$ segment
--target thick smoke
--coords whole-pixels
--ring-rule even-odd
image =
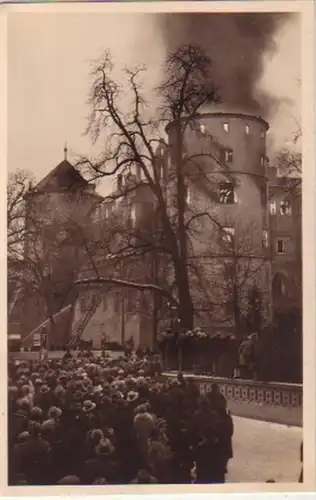
[[[167,51],[174,51],[180,44],[189,43],[200,45],[210,57],[213,65],[212,78],[219,92],[223,104],[226,108],[258,114],[265,117],[270,114],[275,104],[275,99],[263,90],[258,91],[257,86],[264,68],[264,58],[268,53],[273,54],[276,49],[275,36],[283,23],[289,19],[290,14],[281,13],[231,14],[204,14],[200,13],[192,14],[167,14],[161,17],[160,26],[163,33]]]

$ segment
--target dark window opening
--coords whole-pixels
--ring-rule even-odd
[[[285,244],[284,240],[280,239],[278,240],[277,241],[277,253],[281,254],[285,252]]]
[[[222,241],[231,245],[233,242],[234,233],[234,228],[230,227],[226,227],[222,229]]]
[[[273,295],[276,297],[282,297],[286,296],[287,292],[286,281],[284,277],[279,273],[277,273],[273,279],[272,288]]]
[[[220,184],[219,193],[219,197],[221,205],[222,204],[232,204],[236,203],[236,195],[233,184],[229,182],[225,182]]]
[[[232,163],[233,161],[233,150],[229,149],[221,149],[220,152],[220,162],[223,163]]]
[[[280,211],[281,215],[291,215],[291,206],[289,201],[287,200],[283,200],[280,204]]]

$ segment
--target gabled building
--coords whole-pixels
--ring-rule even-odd
[[[125,176],[118,176],[116,189],[97,206],[93,218],[95,233],[100,239],[99,248],[93,258],[93,262],[86,262],[79,275],[79,279],[87,279],[97,277],[115,279],[144,284],[153,283],[159,277],[154,275],[153,269],[155,254],[144,250],[146,246],[146,239],[150,240],[155,218],[155,209],[152,194],[147,183],[140,180],[137,175],[129,174]],[[92,341],[94,347],[101,348],[102,338],[120,345],[132,337],[135,345],[153,347],[153,335],[156,325],[154,318],[155,312],[152,308],[155,301],[151,291],[142,291],[136,288],[109,285],[102,288],[90,286],[81,290],[75,306],[73,329],[74,334],[87,321],[87,326],[83,331],[81,339]],[[144,236],[144,248],[134,243],[133,235],[138,231]]]
[[[302,205],[301,180],[299,176],[287,176],[286,172],[281,175],[276,168],[269,168],[269,212],[271,247],[273,308],[275,320],[285,317],[292,318],[292,322],[301,322],[302,310]]]
[[[73,289],[72,285],[81,264],[78,250],[81,243],[81,234],[84,226],[88,225],[89,213],[101,198],[95,191],[95,187],[86,181],[67,159],[67,152],[65,148],[65,158],[46,176],[34,186],[31,186],[25,196],[26,228],[26,237],[24,251],[24,313],[21,323],[22,337],[27,338],[26,345],[32,342],[31,332],[43,321],[49,318],[73,301]],[[49,343],[54,346],[63,345],[67,342],[69,333],[58,327],[52,334],[53,322],[52,318],[50,332]]]

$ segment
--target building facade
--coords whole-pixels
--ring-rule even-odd
[[[186,193],[186,223],[190,224],[188,264],[190,268],[190,286],[194,306],[195,324],[201,326],[211,334],[240,335],[274,321],[278,314],[287,314],[294,306],[298,312],[302,309],[301,218],[301,197],[297,190],[289,189],[293,180],[288,182],[268,165],[266,147],[267,122],[258,117],[236,113],[205,112],[198,117],[192,127],[186,128],[182,166],[185,171]],[[66,237],[70,229],[68,222],[90,228],[85,237],[95,243],[88,252],[83,242],[73,235],[55,263],[46,262],[45,251],[40,256],[41,263],[51,282],[60,283],[61,288],[47,293],[54,300],[49,312],[37,293],[38,307],[32,306],[33,315],[25,315],[24,332],[29,332],[43,320],[72,302],[74,306],[71,330],[74,337],[78,331],[83,339],[92,341],[94,347],[100,348],[103,340],[121,344],[132,337],[136,345],[153,347],[158,333],[174,322],[173,312],[167,300],[150,288],[128,287],[108,282],[101,286],[93,284],[79,286],[75,295],[69,293],[74,280],[105,278],[159,286],[172,289],[172,267],[158,251],[148,250],[161,230],[158,219],[155,198],[149,185],[141,179],[140,171],[118,176],[116,189],[106,198],[99,197],[94,190],[66,160],[29,192],[27,199],[29,221],[34,219],[33,212],[44,214],[48,221],[41,242],[56,240],[54,222]],[[176,194],[174,173],[177,151],[174,131],[172,124],[167,127],[167,143],[163,142],[157,148],[157,162],[168,206],[168,214],[172,219]],[[250,301],[256,290],[260,299],[261,325],[249,324]],[[34,252],[34,240],[26,243],[25,255],[29,258]],[[54,337],[53,343],[65,344],[68,332]],[[54,253],[48,243],[47,251],[50,256]]]
[[[272,264],[272,289],[275,321],[283,317],[287,317],[296,323],[301,321],[302,311],[302,215],[301,182],[300,177],[287,176],[287,172],[280,174],[277,168],[269,168],[269,210]]]
[[[244,319],[247,313],[250,292],[255,287],[260,290],[264,322],[272,321],[272,268],[270,246],[270,222],[267,199],[268,189],[266,150],[266,133],[269,125],[261,118],[231,113],[205,113],[199,117],[194,129],[189,128],[185,138],[187,201],[187,220],[203,213],[208,213],[210,218],[196,217],[194,227],[194,235],[191,239],[189,261],[198,271],[190,276],[196,323],[212,334],[218,333],[231,334],[238,330],[241,335],[246,327]],[[152,345],[155,334],[153,330],[165,329],[170,324],[172,313],[168,308],[162,306],[159,324],[155,326],[158,320],[151,293],[146,305],[142,307],[143,292],[124,290],[120,288],[110,293],[106,291],[84,334],[87,339],[93,337],[93,343],[100,344],[100,338],[105,335],[111,340],[120,342],[132,336],[136,344]],[[165,185],[170,218],[174,203],[174,176],[173,169],[175,149],[172,126],[168,126],[168,144],[158,147],[157,155],[162,181]],[[136,190],[132,200],[128,195],[120,205],[128,205],[128,210],[116,207],[122,221],[127,221],[132,213],[135,225],[142,225],[142,214],[149,214],[154,208],[153,196],[149,186],[143,186],[144,190]],[[143,259],[134,275],[121,274],[117,270],[115,275],[139,282],[146,282],[146,276],[141,270],[142,266],[149,268]],[[109,265],[101,255],[100,263],[104,266],[100,275],[109,275]],[[162,278],[171,284],[172,276],[166,264]],[[84,312],[78,301],[75,316],[78,323]],[[198,157],[199,168],[190,160]],[[92,271],[86,270],[83,274],[88,277]]]
[[[150,252],[143,252],[141,246],[135,244],[133,240],[136,232],[141,232],[145,242],[153,229],[154,213],[154,201],[149,186],[134,175],[127,175],[118,178],[116,190],[108,197],[103,200],[95,210],[92,223],[95,229],[95,233],[100,242],[100,246],[93,259],[93,265],[88,262],[81,270],[79,279],[90,279],[96,277],[113,279],[145,284],[152,283],[152,276],[154,255]],[[135,345],[153,347],[153,333],[155,326],[152,312],[153,296],[152,290],[143,290],[119,286],[112,283],[102,287],[89,285],[80,290],[74,312],[73,331],[74,335],[85,319],[91,316],[88,325],[84,330],[81,337],[83,340],[92,341],[94,347],[100,348],[103,340],[121,345],[127,340],[132,338]],[[98,297],[96,304],[92,306],[94,297]]]
[[[269,223],[267,199],[267,181],[266,136],[268,125],[262,118],[234,113],[206,113],[197,118],[193,127],[188,127],[184,138],[186,160],[183,168],[187,168],[188,216],[194,219],[190,259],[199,270],[199,282],[204,276],[204,287],[197,287],[197,276],[192,276],[192,289],[194,294],[195,310],[202,312],[195,318],[201,326],[211,332],[232,333],[238,331],[241,335],[245,328],[244,319],[248,305],[248,297],[252,287],[256,287],[260,290],[264,317],[267,322],[272,317],[271,286],[271,262],[269,250]],[[169,169],[173,169],[173,152],[176,147],[172,125],[168,127],[170,158]]]
[[[32,337],[31,332],[47,318],[51,319],[49,329],[49,342],[51,346],[65,345],[68,340],[69,332],[59,325],[54,325],[54,315],[63,308],[73,301],[73,282],[81,265],[80,256],[78,252],[88,226],[88,215],[100,198],[93,187],[75,169],[67,160],[65,150],[65,159],[59,164],[43,179],[36,186],[31,186],[25,196],[26,228],[26,234],[24,250],[24,274],[23,278],[24,298],[24,311],[21,322],[21,334],[26,348],[32,344]]]

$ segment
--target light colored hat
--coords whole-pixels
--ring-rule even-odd
[[[83,404],[83,412],[87,413],[92,411],[96,408],[96,404],[90,400],[85,400]]]
[[[100,385],[96,386],[93,389],[93,393],[98,394],[102,393],[103,389],[104,388]]]
[[[48,415],[49,419],[55,419],[59,418],[62,414],[62,410],[59,408],[55,406],[51,406],[48,411]]]
[[[21,443],[25,442],[29,437],[30,435],[28,431],[24,431],[18,435],[18,441]]]
[[[44,421],[41,426],[41,430],[43,431],[50,430],[54,430],[56,425],[54,420],[53,419],[49,419],[49,420]]]
[[[50,391],[50,387],[49,389],[48,385],[44,384],[45,385],[42,385],[40,389],[40,393],[45,394],[43,393],[48,393]]]
[[[104,439],[99,442],[95,449],[97,455],[109,455],[114,452],[115,449],[113,445],[109,439],[107,438]]]
[[[133,402],[137,400],[139,396],[139,393],[134,391],[130,391],[129,393],[128,391],[127,397],[128,398],[126,398],[128,402]]]

